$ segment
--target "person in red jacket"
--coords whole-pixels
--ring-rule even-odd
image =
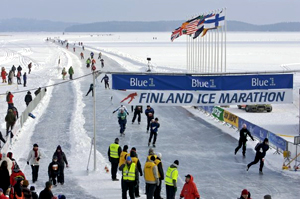
[[[13,106],[13,97],[14,97],[12,93],[10,92],[8,92],[6,98],[6,100],[8,104],[8,109],[11,109]]]
[[[11,186],[14,186],[17,182],[17,180],[15,179],[19,178],[23,178],[23,180],[26,180],[24,173],[20,170],[19,166],[16,164],[10,177],[10,182]]]
[[[5,196],[3,192],[3,190],[4,189],[0,188],[0,199],[7,199],[9,198]]]
[[[186,182],[183,187],[180,195],[180,199],[184,198],[185,199],[200,199],[200,195],[197,189],[196,185],[193,180],[193,175],[192,177],[189,173],[186,177],[185,182]]]

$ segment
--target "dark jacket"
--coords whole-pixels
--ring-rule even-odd
[[[27,93],[27,95],[25,97],[25,101],[26,103],[30,103],[32,101],[32,97],[31,93]]]
[[[158,122],[152,122],[150,125],[150,131],[155,133],[158,132],[158,127],[159,129],[160,125]]]
[[[23,75],[23,81],[26,81],[27,80],[27,76],[25,72]]]
[[[264,143],[259,144],[256,148],[256,155],[260,157],[260,158],[264,158],[266,154],[266,150],[267,151],[269,150],[269,146],[263,142]]]
[[[138,114],[139,113],[143,113],[143,107],[138,105],[139,106],[135,106],[134,111],[134,113]]]
[[[240,131],[240,136],[239,140],[243,142],[246,142],[247,140],[247,134],[254,142],[254,140],[251,134],[248,129],[246,129],[242,128]]]
[[[148,109],[145,110],[145,114],[148,118],[149,117],[148,114],[151,113],[152,113],[152,117],[154,117],[154,109],[152,108]]]
[[[59,163],[54,161],[53,161],[49,164],[48,169],[48,175],[50,178],[53,174],[57,174],[55,175],[59,174]]]
[[[19,65],[17,69],[18,71],[22,71],[22,67]]]
[[[57,151],[53,154],[53,158],[55,156],[57,156],[58,160],[56,161],[58,162],[60,166],[64,166],[64,163],[68,165],[68,163],[65,153],[63,151],[57,152]]]
[[[109,80],[109,78],[106,74],[102,79],[101,82],[104,80],[106,82],[110,81]]]
[[[139,160],[137,157],[137,155],[135,151],[131,151],[130,153],[130,157],[136,157],[138,159],[136,167],[137,167],[138,171],[140,173],[141,177],[143,173],[140,161]]]
[[[31,190],[32,198],[33,199],[38,199],[38,196],[36,192],[32,191]]]
[[[40,93],[41,89],[42,88],[38,88],[34,93],[36,97],[39,93]]]
[[[113,163],[119,163],[119,158],[111,158],[110,155],[110,146],[108,149],[108,153],[109,161]],[[119,145],[118,152],[119,157],[120,157],[122,150],[120,146]],[[116,144],[118,144],[117,142]]]
[[[3,192],[4,194],[10,185],[10,181],[9,170],[8,172],[7,167],[3,167],[5,168],[0,168],[0,188],[2,188],[4,192]]]
[[[22,189],[22,191],[24,195],[24,199],[32,199],[32,195],[30,190],[26,187],[23,186]]]
[[[16,120],[16,118],[14,114],[12,109],[9,109],[9,110],[5,118],[5,120],[7,123],[14,124]]]
[[[52,191],[46,188],[40,192],[39,199],[52,199],[53,195]]]
[[[13,65],[11,69],[14,73],[16,69],[17,68]]]

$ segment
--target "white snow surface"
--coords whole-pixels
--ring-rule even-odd
[[[61,145],[68,158],[70,167],[65,169],[65,185],[52,188],[55,195],[64,194],[69,198],[121,198],[121,183],[111,181],[110,173],[105,172],[104,167],[110,165],[107,159],[107,148],[119,134],[115,115],[110,114],[116,106],[110,103],[110,90],[105,90],[100,82],[102,75],[96,81],[97,117],[97,170],[93,172],[93,150],[88,171],[87,164],[93,135],[92,96],[84,97],[91,82],[91,76],[49,88],[45,97],[33,113],[37,119],[28,119],[9,149],[32,185],[30,167],[26,165],[26,158],[34,143],[38,143],[43,155],[40,168],[38,182],[34,184],[39,193],[48,179],[47,170],[57,145]],[[194,176],[202,198],[216,198],[221,195],[226,198],[237,198],[244,187],[251,191],[252,198],[263,198],[263,194],[271,194],[273,198],[299,198],[299,190],[294,188],[300,179],[299,172],[281,171],[283,159],[281,155],[274,155],[272,149],[267,153],[264,176],[257,176],[258,166],[253,166],[247,174],[245,170],[246,164],[254,159],[254,142],[247,142],[247,158],[243,159],[240,155],[234,156],[233,152],[237,144],[238,134],[235,130],[221,124],[199,111],[189,107],[154,107],[162,125],[155,150],[163,154],[164,171],[176,159],[180,159],[179,176],[179,192],[183,186],[185,174],[190,173]],[[91,50],[95,53],[96,59],[100,50],[105,58],[104,71],[146,71],[147,57],[152,57],[153,71],[168,72],[185,72],[186,59],[185,38],[181,38],[170,43],[170,33],[68,33],[8,33],[0,36],[0,67],[4,66],[8,72],[12,65],[21,65],[26,72],[29,61],[33,63],[32,72],[28,77],[27,87],[18,86],[15,78],[14,85],[0,84],[0,94],[31,89],[62,82],[61,69],[72,65],[75,71],[75,78],[91,72],[85,66],[85,59],[80,61],[81,48],[76,45],[76,53],[72,52],[73,44],[82,41],[86,49],[84,53],[86,58]],[[290,69],[300,69],[299,46],[300,37],[298,33],[228,33],[228,71],[256,71],[283,70],[283,65]],[[274,105],[272,113],[248,113],[233,106],[228,110],[247,120],[275,133],[294,136],[299,134],[299,100],[298,93],[300,80],[299,75],[294,74],[294,104]],[[128,144],[130,148],[136,145],[142,167],[148,150],[147,144],[148,136],[145,132],[145,119],[143,115],[141,126],[131,125],[131,116],[127,120],[126,138],[121,138],[120,145]],[[5,135],[5,124],[4,119],[7,109],[5,95],[0,95],[0,131]],[[24,93],[15,93],[14,102],[20,114],[25,108]],[[66,39],[71,43],[69,50],[60,45],[45,41],[46,37]],[[141,178],[140,191],[141,198],[147,198],[144,194],[144,182]],[[165,199],[165,188],[163,184],[161,193]],[[282,136],[292,142],[294,137]],[[57,65],[59,57],[61,61],[60,67]],[[175,198],[179,198],[178,192]]]

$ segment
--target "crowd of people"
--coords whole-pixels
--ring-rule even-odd
[[[14,82],[15,77],[17,79],[17,83],[18,85],[22,85],[22,81],[21,78],[23,75],[23,86],[26,87],[27,81],[27,75],[25,71],[22,75],[22,71],[23,69],[20,64],[17,68],[13,65],[9,71],[8,73],[5,68],[6,67],[2,67],[1,69],[1,73],[2,83],[7,83],[8,85],[12,85]],[[28,74],[30,74],[32,66],[32,62],[30,62],[27,67],[28,67]]]

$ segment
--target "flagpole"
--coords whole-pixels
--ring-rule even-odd
[[[227,72],[227,52],[226,45],[226,41],[227,37],[226,39],[227,29],[226,14],[226,6],[225,9],[223,10],[225,10],[224,14],[225,18],[224,20],[225,32],[225,45],[224,43],[225,47],[225,50],[224,48],[225,54],[224,56],[225,60],[225,65],[224,72]]]
[[[224,26],[222,26],[221,29],[221,61],[220,62],[221,72],[223,72],[223,42],[224,30]],[[225,19],[226,21],[226,18]]]
[[[190,72],[189,64],[188,57],[189,59],[188,52],[188,39],[186,36],[186,63],[188,72]]]

